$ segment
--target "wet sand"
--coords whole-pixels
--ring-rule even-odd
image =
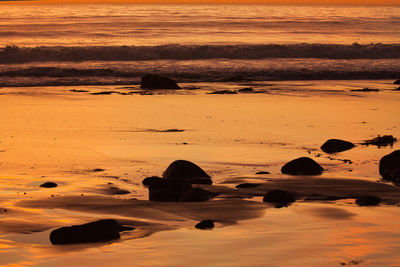
[[[200,87],[196,90],[157,91],[152,95],[127,94],[139,87],[106,86],[22,88],[0,88],[0,96],[2,100],[0,124],[0,265],[23,266],[117,265],[178,266],[188,265],[271,266],[288,266],[395,265],[398,261],[400,227],[395,223],[399,217],[400,188],[379,179],[378,166],[379,158],[399,148],[398,142],[392,147],[363,146],[361,141],[389,133],[400,138],[398,120],[400,95],[392,81],[312,81],[182,84],[183,88]],[[201,187],[220,194],[211,201],[199,203],[164,203],[148,201],[148,191],[141,184],[142,178],[161,174],[170,163],[177,159],[185,159],[197,163],[213,177],[214,185]],[[122,234],[121,240],[99,244],[52,246],[48,238],[50,231],[58,227],[88,222],[105,218],[114,218],[137,229]],[[286,162],[302,156],[312,157],[327,170],[321,175],[315,177],[282,175],[279,170]],[[267,191],[277,188],[291,190],[300,196],[292,206],[279,209],[261,201]],[[323,152],[318,148],[329,138],[345,139],[356,144],[354,149],[331,155]],[[358,207],[354,199],[367,193],[383,198],[382,205],[374,207]],[[231,95],[209,95],[216,90],[236,90],[250,86],[256,92]],[[195,230],[194,225],[204,219],[214,219],[217,226],[212,230]],[[261,183],[256,188],[236,189],[236,185],[244,182]],[[56,188],[42,188],[38,185],[48,181],[57,182]],[[379,89],[379,92],[353,92],[366,87]],[[90,93],[116,91],[124,94],[94,95]],[[89,92],[71,92],[72,88]],[[128,190],[129,194],[119,194],[120,190]],[[259,170],[271,173],[258,175]],[[323,200],[334,196],[338,200]]]

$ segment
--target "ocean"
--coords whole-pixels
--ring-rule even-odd
[[[206,82],[243,80],[307,80],[328,79],[332,80],[371,79],[397,79],[400,75],[400,7],[286,6],[248,5],[7,5],[1,4],[0,12],[0,86],[88,85],[136,84],[144,73],[156,73],[173,77],[180,82]]]

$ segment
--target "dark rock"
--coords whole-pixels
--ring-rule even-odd
[[[218,90],[220,91],[215,91],[207,94],[237,94],[237,93],[236,91],[226,90]]]
[[[400,184],[400,150],[397,150],[381,158],[380,162],[379,163],[379,172],[383,179],[394,182],[394,183],[399,184]]]
[[[261,175],[259,174],[270,174],[270,172],[266,171],[260,171],[255,174]]]
[[[378,146],[378,147],[391,145],[391,146],[398,140],[391,135],[386,135],[382,136],[378,135],[378,137],[369,140],[365,140],[362,144],[367,145],[374,145]]]
[[[147,74],[149,75],[144,75],[141,79],[141,88],[148,89],[181,89],[181,87],[173,80],[167,77],[157,75]]]
[[[170,164],[163,174],[163,178],[170,179],[180,179],[196,181],[198,182],[199,181],[193,178],[207,178],[211,178],[207,173],[198,166],[195,164],[189,161],[183,160],[177,160]],[[207,184],[211,184],[212,184],[212,180],[211,183],[209,183],[209,182],[208,180]]]
[[[40,187],[49,188],[53,188],[58,186],[56,183],[52,182],[46,182],[42,184],[41,183]]]
[[[287,163],[281,168],[281,172],[284,174],[297,175],[320,175],[323,171],[324,169],[316,162],[312,159],[307,157],[302,157],[291,161]]]
[[[102,172],[106,170],[99,168],[95,168],[97,169],[92,169],[91,172]]]
[[[238,185],[237,184],[236,188],[253,188],[261,185],[257,183],[243,183]]]
[[[109,189],[109,193],[112,195],[122,195],[129,194],[130,192],[130,191],[123,189],[121,189],[117,187],[110,187]]]
[[[381,90],[378,89],[365,88],[361,89],[353,89],[349,91],[356,92],[377,92]]]
[[[200,229],[210,229],[214,228],[214,222],[211,220],[204,220],[199,223],[195,225],[195,228]]]
[[[215,196],[215,194],[201,188],[192,188],[183,193],[183,194],[179,200],[181,202],[200,202],[207,201],[210,199]]]
[[[254,89],[250,87],[245,87],[247,88],[242,88],[237,91],[239,92],[253,92],[254,90]]]
[[[353,143],[346,141],[338,139],[330,139],[326,141],[321,147],[322,150],[327,153],[335,153],[345,151],[355,147],[355,146]]]
[[[187,179],[188,182],[192,184],[201,184],[212,185],[213,182],[211,178],[203,177],[194,177],[196,178],[191,178]]]
[[[160,132],[183,132],[186,130],[180,129],[169,129],[165,130],[161,130]]]
[[[120,238],[119,232],[127,230],[132,230],[135,228],[129,227],[124,227],[119,224],[116,220],[110,219],[105,219],[85,224],[59,228],[54,230],[50,233],[50,239],[51,243],[55,245],[64,244],[77,244],[82,243],[103,242]]]
[[[149,186],[153,184],[157,183],[163,178],[155,176],[150,176],[152,177],[148,177],[142,180],[142,184],[145,186]]]
[[[108,95],[115,94],[119,94],[119,92],[115,91],[101,91],[99,92],[94,92],[89,94],[94,95]]]
[[[172,202],[176,202],[180,200],[184,193],[192,188],[191,184],[185,180],[181,179],[158,179],[160,180],[155,180],[150,184],[148,189],[149,191],[149,200],[151,201]]]
[[[355,202],[357,205],[362,206],[374,206],[379,205],[382,200],[380,197],[369,195],[365,195],[367,196],[362,196],[357,198]]]
[[[283,190],[277,189],[275,190],[273,190],[269,191],[265,196],[264,195],[263,202],[267,202],[271,203],[280,204],[284,206],[287,206],[296,201],[296,199],[293,193]]]
[[[77,93],[90,92],[86,90],[73,89],[69,91],[74,92],[79,92]]]
[[[393,84],[400,84],[400,79],[399,79],[395,81],[394,80]]]

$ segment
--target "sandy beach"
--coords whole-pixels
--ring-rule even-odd
[[[358,81],[314,81],[240,82],[180,84],[183,88],[200,88],[173,91],[155,90],[152,95],[119,94],[140,91],[139,86],[106,86],[1,88],[0,154],[1,158],[0,223],[0,264],[7,266],[101,265],[184,266],[189,262],[194,265],[264,266],[268,258],[268,266],[334,266],[363,264],[367,266],[395,265],[398,261],[400,230],[397,225],[399,188],[381,179],[378,170],[379,159],[400,147],[398,143],[382,147],[361,145],[363,141],[382,135],[400,136],[398,120],[400,96],[392,80]],[[140,183],[145,177],[160,176],[170,163],[180,158],[196,163],[212,177],[213,185],[196,185],[219,195],[207,202],[160,202],[148,200],[148,189]],[[121,233],[121,239],[102,243],[55,246],[49,242],[49,232],[59,227],[90,222],[99,219],[115,219],[137,229]],[[317,161],[325,170],[321,176],[294,176],[281,174],[281,167],[290,160],[307,156]],[[299,193],[299,199],[290,206],[277,209],[261,199],[271,189],[284,189]],[[357,144],[354,149],[334,154],[326,154],[319,147],[330,138],[344,139]],[[363,195],[377,195],[384,201],[378,206],[364,207],[355,204],[355,199]],[[215,229],[199,230],[193,226],[204,219],[215,220]],[[255,91],[232,94],[208,94],[218,90],[237,90],[249,87]],[[261,184],[253,188],[239,189],[234,186],[246,182]],[[58,183],[56,188],[43,188],[38,186],[47,181]],[[377,92],[351,91],[367,87],[381,90]],[[118,93],[100,95],[91,93],[113,91]],[[266,170],[269,174],[255,174]]]

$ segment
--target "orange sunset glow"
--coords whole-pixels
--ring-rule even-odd
[[[396,6],[400,5],[399,0],[352,0],[348,1],[342,0],[306,0],[300,2],[296,0],[255,0],[250,2],[241,0],[201,0],[197,1],[187,0],[170,0],[166,1],[156,0],[118,0],[114,1],[108,0],[73,0],[69,1],[61,0],[54,0],[16,1],[10,1],[4,0],[0,2],[5,2],[8,4],[19,4],[23,3],[40,4],[245,4],[249,5],[253,4],[264,5],[351,5],[361,5],[386,6],[384,5],[392,6]]]
[[[72,0],[4,1],[0,2],[0,191],[0,266],[120,266],[398,266],[400,246],[400,141],[399,115],[400,111],[400,2],[392,0],[379,1],[269,0],[248,2],[239,0],[198,1],[184,0]]]

